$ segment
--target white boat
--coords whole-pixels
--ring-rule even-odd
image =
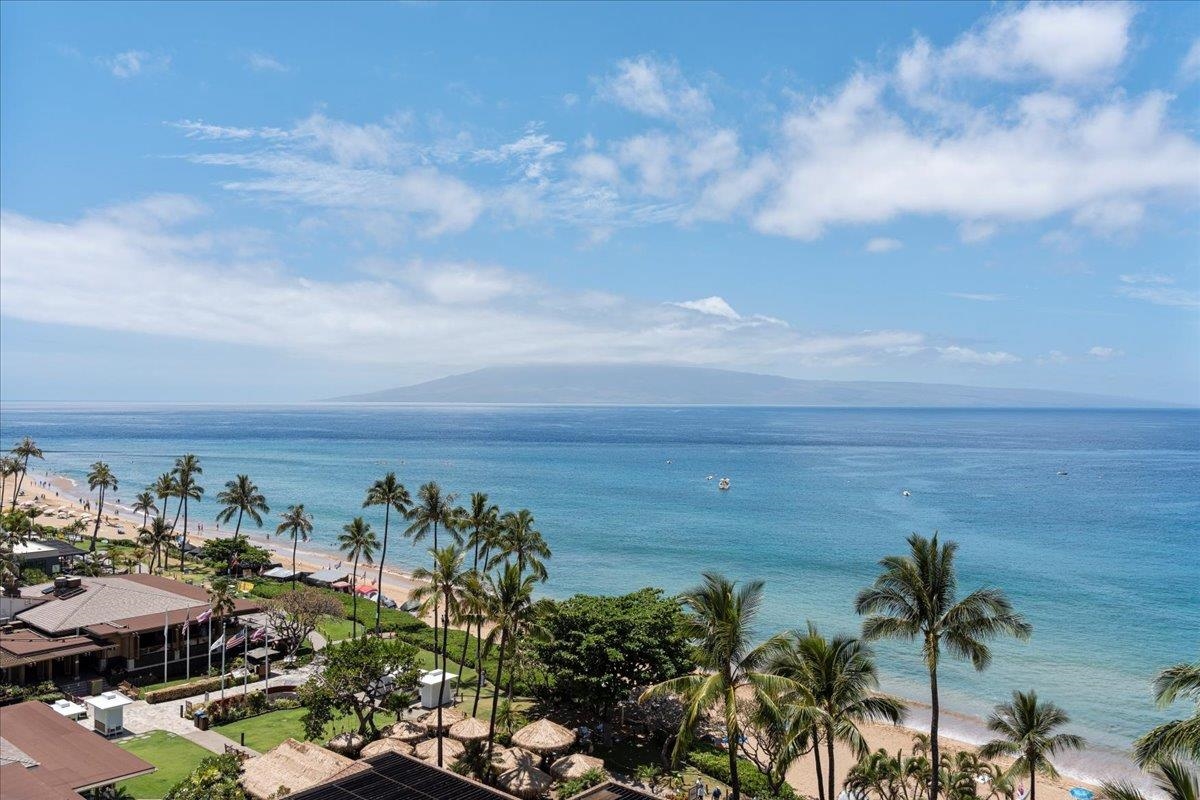
[[[1062,476],[1066,476],[1069,474],[1067,470],[1059,470],[1056,475]]]
[[[907,497],[911,497],[911,492],[907,490],[903,490],[902,492],[902,496]]]
[[[731,482],[728,477],[724,477],[719,480],[718,487],[721,490],[726,490],[730,489]]]
[[[713,480],[715,476],[711,474],[710,474],[706,476],[706,480]]]

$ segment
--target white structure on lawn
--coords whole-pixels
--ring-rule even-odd
[[[90,707],[95,731],[107,737],[117,735],[123,732],[123,707],[130,704],[134,701],[119,692],[109,691],[92,697],[84,698],[84,702]]]
[[[438,702],[438,695],[443,679],[443,672],[439,670],[433,670],[423,674],[419,681],[420,687],[420,699],[422,708],[431,709],[436,708],[440,705],[452,705],[455,695],[458,675],[453,673],[445,673],[445,684],[441,696],[441,703]]]

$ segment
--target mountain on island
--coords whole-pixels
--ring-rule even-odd
[[[1116,397],[1049,390],[999,388],[905,382],[805,380],[711,368],[657,365],[539,365],[490,367],[403,387],[334,398],[332,402],[462,403],[467,404],[748,405],[879,407],[1060,407],[1083,408],[1160,407],[1165,404]]]

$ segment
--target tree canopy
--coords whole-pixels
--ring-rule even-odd
[[[306,736],[311,739],[319,738],[336,710],[345,713],[354,713],[359,722],[358,733],[372,736],[378,731],[374,721],[375,710],[382,706],[393,706],[387,700],[397,692],[409,692],[418,684],[417,649],[401,641],[368,636],[331,645],[324,650],[325,668],[301,687],[300,697],[308,712],[304,719]]]

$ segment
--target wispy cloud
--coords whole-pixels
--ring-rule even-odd
[[[246,64],[250,69],[261,72],[269,72],[284,73],[289,71],[289,67],[272,56],[262,52],[252,51],[245,54],[244,59]]]
[[[1093,358],[1101,360],[1107,360],[1124,355],[1123,351],[1119,349],[1107,346],[1093,346],[1088,350],[1087,354]]]
[[[125,79],[156,72],[163,72],[169,69],[171,64],[171,56],[138,50],[128,50],[98,60],[116,77]]]
[[[1176,280],[1169,276],[1158,274],[1125,274],[1120,276],[1121,285],[1117,286],[1117,293],[1122,296],[1151,303],[1157,305],[1188,308],[1200,308],[1200,292],[1174,286]]]
[[[599,97],[631,110],[653,118],[679,120],[705,115],[713,109],[704,87],[694,85],[685,79],[677,63],[643,55],[636,58],[622,60],[617,63],[615,71],[599,81],[598,88]]]
[[[985,352],[962,346],[951,345],[936,348],[941,357],[946,360],[965,364],[984,365],[990,366],[1014,364],[1021,361],[1020,357],[1004,351],[997,351]]]
[[[872,238],[866,244],[864,249],[867,253],[876,254],[881,254],[895,251],[902,248],[903,244],[900,240],[892,238]]]
[[[980,302],[996,302],[1003,299],[1005,295],[994,293],[980,293],[958,292],[947,292],[947,296],[965,300]]]

